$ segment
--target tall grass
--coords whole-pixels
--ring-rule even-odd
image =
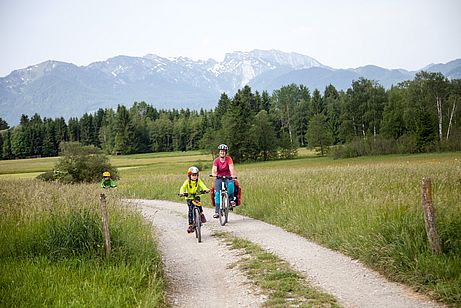
[[[293,164],[293,168],[283,167],[253,170],[241,174],[242,182],[246,190],[244,205],[240,209],[243,213],[283,227],[331,248],[341,251],[360,260],[395,280],[403,282],[450,304],[461,303],[461,185],[461,154],[450,156],[430,156],[396,157],[392,160],[372,161],[368,159],[359,159],[313,166],[298,164]],[[444,253],[433,255],[428,248],[421,205],[420,183],[423,176],[431,176],[433,184],[433,198],[436,210],[436,222]]]
[[[99,215],[98,192],[94,185],[80,185],[66,186],[41,182],[36,180],[22,181],[0,181],[0,208],[2,219],[0,223],[0,278],[2,306],[12,307],[21,306],[90,306],[95,307],[118,306],[139,306],[143,307],[164,306],[163,281],[160,257],[157,252],[150,228],[137,214],[123,208],[116,194],[110,192],[108,199],[109,219],[112,243],[112,251],[109,258],[103,258],[103,240]]]

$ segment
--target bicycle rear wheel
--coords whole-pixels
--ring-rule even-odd
[[[223,227],[228,221],[229,202],[229,201],[227,193],[223,193],[220,198],[220,206],[219,217],[220,223]]]
[[[201,240],[201,226],[200,213],[197,207],[194,207],[193,211],[194,215],[194,224],[195,234],[197,239],[200,244]]]

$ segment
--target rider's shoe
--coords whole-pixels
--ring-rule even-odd
[[[231,202],[230,200],[230,205],[231,207],[235,207],[236,206],[236,202],[232,200]]]
[[[193,228],[192,225],[189,225],[188,230],[187,228],[187,233],[192,233],[193,232]]]
[[[219,218],[219,214],[217,213],[216,212],[213,216],[213,218]]]
[[[201,223],[206,223],[207,221],[205,215],[202,213],[200,216]]]

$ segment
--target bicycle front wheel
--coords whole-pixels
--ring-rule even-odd
[[[201,226],[200,213],[198,208],[196,207],[195,206],[193,211],[194,215],[194,219],[195,233],[197,239],[200,244],[201,241]]]
[[[223,193],[221,196],[220,204],[220,208],[219,215],[220,223],[223,227],[228,221],[229,203],[229,201],[227,193]]]

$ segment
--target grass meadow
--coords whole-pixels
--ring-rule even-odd
[[[399,156],[394,155],[337,160],[318,157],[305,150],[300,150],[300,159],[236,165],[242,191],[242,205],[236,212],[274,224],[359,260],[393,280],[405,283],[422,293],[453,306],[461,306],[461,152]],[[121,270],[124,274],[113,274],[120,279],[131,270],[121,268],[133,262],[120,262],[125,258],[135,258],[139,255],[138,262],[145,271],[134,270],[138,285],[125,286],[118,296],[128,296],[129,290],[142,292],[127,300],[144,299],[157,293],[156,298],[162,298],[162,280],[155,246],[137,247],[139,237],[150,243],[148,230],[133,213],[125,211],[121,205],[111,207],[111,229],[119,227],[119,253],[108,261],[102,258],[99,244],[88,254],[84,245],[70,250],[61,258],[55,258],[53,251],[61,251],[64,244],[42,244],[49,242],[48,218],[53,216],[48,209],[51,203],[65,213],[62,224],[69,219],[71,204],[77,202],[82,209],[95,202],[91,207],[97,207],[97,185],[71,187],[40,183],[35,180],[16,180],[29,172],[37,172],[32,161],[25,172],[18,160],[16,166],[10,166],[10,173],[0,180],[2,216],[9,217],[1,222],[2,260],[2,285],[11,284],[8,279],[28,280],[21,268],[36,265],[35,271],[46,272],[42,267],[64,273],[69,268],[92,273],[67,283],[75,288],[86,288],[89,304],[95,297],[93,292],[108,292],[115,287],[105,280],[111,271]],[[211,157],[197,152],[189,153],[150,154],[111,157],[111,162],[120,168],[117,195],[129,198],[163,199],[182,202],[176,195],[190,165],[197,165],[202,171],[202,179],[210,187]],[[432,179],[436,223],[443,250],[440,255],[433,255],[428,248],[421,204],[421,180],[424,176]],[[8,294],[25,295],[21,282],[7,287]],[[39,280],[44,293],[50,292],[51,282]],[[89,263],[81,270],[80,259]],[[101,270],[101,277],[94,278],[98,272],[92,266]],[[66,285],[61,281],[55,281],[54,286]],[[85,252],[73,255],[69,251],[81,251]],[[114,222],[125,215],[130,218]],[[19,193],[23,196],[19,198],[10,197]],[[108,300],[118,298],[107,294]],[[53,250],[45,247],[62,247]],[[61,274],[66,280],[70,275]],[[62,293],[73,293],[70,289]],[[59,300],[50,296],[49,300]],[[91,195],[91,201],[85,201]]]
[[[116,193],[108,192],[108,208],[112,247],[111,255],[106,259],[103,254],[103,242],[99,212],[99,189],[93,185],[62,185],[46,183],[36,180],[5,180],[0,181],[0,214],[2,218],[0,224],[0,307],[37,307],[42,306],[65,307],[160,307],[165,306],[163,276],[160,259],[150,226],[145,224],[139,215],[123,207]]]

